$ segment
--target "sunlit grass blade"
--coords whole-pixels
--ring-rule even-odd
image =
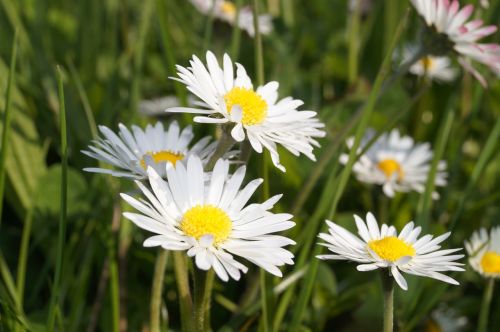
[[[63,257],[66,233],[67,193],[67,170],[68,166],[67,143],[67,129],[63,79],[63,75],[60,67],[57,67],[57,76],[59,96],[60,137],[61,141],[60,149],[61,157],[61,191],[60,212],[56,260],[53,284],[48,315],[47,328],[49,332],[54,331],[54,327],[56,316],[56,311],[59,306],[60,285],[61,281],[61,274],[63,267]]]
[[[17,55],[17,39],[18,33],[16,29],[12,45],[11,60],[9,70],[9,74],[7,86],[5,108],[3,115],[3,125],[0,155],[0,226],[1,226],[3,207],[6,172],[6,161],[8,148],[10,127],[11,126],[12,98],[12,90],[15,78],[15,71]]]
[[[28,211],[25,218],[24,223],[19,253],[17,273],[16,280],[16,288],[19,300],[19,304],[22,309],[23,306],[24,292],[26,276],[26,269],[29,246],[30,241],[32,224],[33,220],[33,208],[31,207]]]
[[[330,210],[327,216],[328,219],[332,219],[336,212],[337,206],[343,193],[349,179],[361,141],[367,127],[375,106],[382,85],[390,70],[393,52],[408,20],[408,10],[400,21],[397,30],[377,76],[372,90],[369,97],[358,126],[356,132],[353,144],[350,151],[348,161],[340,176],[332,201]],[[319,260],[314,258],[311,261],[309,269],[306,274],[305,281],[299,295],[297,303],[292,314],[292,320],[288,331],[298,331],[310,297],[316,276],[319,264]],[[316,246],[313,252],[312,257],[319,255],[324,248],[320,246]]]
[[[465,203],[470,194],[471,190],[474,188],[493,154],[498,151],[496,147],[498,144],[498,140],[500,136],[500,119],[497,119],[496,123],[491,132],[482,150],[478,160],[474,168],[470,178],[464,191],[456,208],[450,223],[450,231],[453,231],[457,225],[458,221],[462,215],[464,209]]]

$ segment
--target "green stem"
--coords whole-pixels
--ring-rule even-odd
[[[210,311],[211,291],[212,292],[214,276],[214,270],[212,269],[204,271],[194,266],[194,313],[195,331],[200,332],[210,331],[209,313]]]
[[[239,56],[240,47],[241,35],[241,30],[239,26],[240,25],[236,23],[239,21],[240,10],[242,5],[243,0],[236,0],[235,5],[236,9],[235,18],[235,23],[233,26],[233,28],[231,40],[231,56],[233,61],[237,61]]]
[[[192,311],[193,307],[190,289],[189,286],[188,273],[186,257],[184,252],[179,252],[175,251],[173,254],[174,264],[174,269],[176,281],[178,292],[180,309],[182,332],[190,332],[194,331],[194,326],[192,318]]]
[[[484,291],[479,319],[477,332],[486,332],[487,330],[490,307],[494,289],[495,278],[489,278],[486,284]]]
[[[30,240],[31,232],[33,217],[33,209],[29,208],[24,224],[21,242],[19,253],[18,266],[17,272],[16,287],[19,300],[19,304],[22,309],[23,306],[24,292],[26,272],[27,259]]]
[[[114,248],[115,241],[112,241],[112,253],[110,259],[110,292],[112,315],[112,326],[113,332],[120,332],[120,306],[119,283],[119,278],[117,258],[115,247]]]
[[[222,126],[222,135],[219,141],[215,151],[205,166],[205,171],[212,171],[217,161],[224,156],[224,155],[235,143],[235,141],[228,130],[229,128],[226,126]]]
[[[204,31],[205,31],[203,42],[203,50],[208,50],[209,48],[212,35],[213,25],[214,18],[217,1],[213,1],[212,8],[211,8],[209,16],[207,18]]]
[[[18,30],[16,29],[13,41],[12,47],[11,60],[9,70],[8,85],[7,83],[6,97],[5,110],[3,116],[3,128],[1,144],[0,157],[0,225],[1,225],[3,206],[4,196],[5,178],[5,173],[6,161],[8,146],[7,146],[10,129],[11,117],[12,91],[12,87],[14,83],[16,62],[17,58],[17,47]]]
[[[55,322],[56,310],[58,306],[61,275],[63,263],[63,257],[66,233],[67,191],[67,140],[66,119],[65,100],[64,95],[63,78],[61,68],[57,66],[57,73],[59,96],[59,106],[61,145],[61,191],[60,212],[58,238],[57,254],[53,288],[50,300],[49,313],[47,325],[49,331],[53,331]]]
[[[161,248],[157,255],[151,293],[150,312],[150,332],[160,332],[161,322],[160,324],[162,298],[163,286],[164,277],[167,264],[168,251]]]
[[[354,9],[351,14],[348,32],[349,33],[348,48],[348,80],[351,85],[356,81],[358,74],[358,61],[360,44],[360,40],[359,36],[360,32],[360,18],[361,6],[362,0],[356,0]]]
[[[381,272],[381,276],[383,291],[384,304],[383,327],[383,332],[393,332],[393,325],[394,317],[393,319],[394,311],[394,281],[392,277],[388,273],[384,268]]]

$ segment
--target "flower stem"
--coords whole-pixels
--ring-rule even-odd
[[[60,133],[61,144],[60,146],[61,152],[61,189],[60,212],[58,237],[57,254],[54,276],[53,288],[50,300],[49,312],[47,324],[48,331],[53,331],[56,317],[56,311],[58,307],[61,277],[63,269],[64,246],[65,246],[66,229],[67,191],[67,161],[68,157],[67,150],[67,142],[66,119],[65,103],[62,71],[60,67],[57,68],[59,99]]]
[[[160,322],[161,306],[162,301],[163,284],[168,255],[168,250],[160,249],[156,258],[154,276],[153,280],[151,293],[150,312],[150,332],[161,332],[160,326],[161,326]]]
[[[392,277],[388,275],[387,271],[383,270],[381,276],[383,291],[384,304],[383,329],[384,332],[393,332],[393,323],[394,301],[394,281]]]
[[[204,271],[194,266],[194,311],[195,331],[202,332],[210,330],[210,320],[209,316],[211,295],[213,286],[214,276],[214,270],[212,269]]]
[[[208,162],[205,166],[205,171],[212,171],[218,159],[224,156],[225,153],[234,145],[235,141],[230,132],[228,132],[228,126],[222,126],[222,135],[214,152]]]
[[[187,265],[185,254],[182,252],[173,252],[174,264],[174,268],[178,292],[180,308],[181,320],[182,332],[189,332],[194,331],[194,327],[192,317],[192,306],[193,308],[189,285]]]
[[[236,10],[235,17],[235,24],[234,22],[231,40],[231,56],[233,61],[237,61],[238,59],[240,47],[241,35],[241,30],[238,23],[240,15],[240,11],[242,4],[242,0],[236,0],[235,3]]]
[[[354,10],[351,12],[349,25],[348,30],[348,38],[349,36],[348,45],[348,79],[350,85],[354,84],[357,78],[358,74],[358,60],[359,56],[360,40],[359,36],[360,32],[360,28],[361,0],[356,0],[355,3]]]
[[[486,285],[484,292],[481,308],[478,325],[477,332],[486,332],[487,330],[490,307],[491,302],[494,289],[495,278],[489,278]]]

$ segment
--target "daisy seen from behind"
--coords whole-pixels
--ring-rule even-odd
[[[354,217],[360,238],[339,225],[327,220],[328,229],[329,233],[320,233],[319,237],[325,242],[321,244],[334,254],[318,255],[318,259],[329,260],[347,260],[360,263],[357,267],[357,271],[368,271],[386,268],[400,287],[404,290],[408,289],[407,283],[401,272],[440,280],[451,284],[458,285],[457,281],[442,273],[448,271],[463,271],[462,264],[455,261],[463,257],[463,254],[454,254],[462,248],[440,250],[440,244],[450,236],[449,232],[434,238],[432,235],[425,235],[419,238],[421,227],[415,227],[413,221],[406,224],[398,236],[396,228],[383,224],[380,228],[373,214],[367,213],[366,222],[356,215]]]
[[[242,272],[246,273],[247,267],[233,257],[238,256],[255,264],[274,275],[283,276],[278,267],[288,264],[293,264],[293,254],[282,247],[296,243],[292,240],[274,233],[286,230],[294,226],[292,215],[284,213],[274,214],[269,211],[282,196],[277,195],[260,204],[247,204],[252,195],[263,181],[257,178],[241,188],[245,173],[245,165],[239,168],[230,176],[229,171],[229,164],[227,160],[219,159],[207,181],[207,175],[203,170],[203,163],[197,156],[190,156],[186,166],[182,163],[166,169],[167,181],[163,180],[153,168],[148,168],[149,189],[139,181],[135,181],[146,199],[137,199],[125,194],[121,194],[122,198],[139,212],[123,214],[139,227],[156,234],[145,240],[144,247],[160,246],[164,249],[186,251],[189,257],[194,257],[196,266],[203,271],[213,268],[220,279],[227,281],[230,277],[238,281]]]
[[[490,233],[484,228],[482,228],[478,231],[474,232],[470,239],[465,242],[465,247],[469,256],[469,263],[474,270],[484,277],[491,278],[500,279],[500,225],[491,229]]]
[[[113,176],[137,179],[143,179],[147,177],[146,167],[153,167],[160,176],[164,177],[166,167],[175,166],[177,162],[185,161],[191,155],[197,155],[206,163],[215,150],[217,142],[212,142],[210,137],[204,137],[193,145],[191,143],[194,137],[192,127],[188,126],[181,130],[177,122],[173,121],[166,131],[162,123],[158,122],[154,125],[147,125],[145,129],[133,125],[130,131],[125,125],[119,124],[118,134],[105,126],[99,126],[102,137],[94,141],[95,146],[90,145],[87,150],[81,152],[87,155],[112,166],[117,169],[95,168],[85,168],[84,170],[90,172],[109,174]]]
[[[189,0],[197,9],[201,13],[208,16],[212,15],[213,12],[214,17],[233,25],[237,25],[241,29],[247,32],[252,38],[255,34],[255,31],[253,19],[253,12],[250,6],[244,6],[240,8],[239,13],[237,13],[237,8],[234,2],[226,0]],[[271,15],[268,14],[258,15],[259,32],[265,35],[272,32],[273,28]]]
[[[204,65],[198,57],[194,56],[190,62],[190,67],[177,66],[178,78],[172,78],[186,85],[187,89],[200,99],[199,108],[189,107],[175,107],[166,110],[170,112],[183,112],[200,114],[194,118],[195,122],[205,123],[228,124],[232,125],[231,136],[235,141],[242,142],[247,138],[253,149],[260,154],[265,148],[270,152],[271,158],[275,166],[284,171],[286,170],[280,163],[277,145],[281,145],[296,156],[303,154],[314,161],[313,148],[320,145],[315,139],[325,136],[324,126],[316,117],[316,112],[310,111],[299,111],[298,108],[303,105],[302,101],[288,97],[278,100],[278,82],[273,81],[254,89],[253,85],[243,66],[236,63],[236,74],[234,70],[234,64],[226,53],[223,58],[223,67],[220,66],[214,54],[208,50],[206,56],[207,66]]]
[[[500,56],[498,52],[500,45],[493,43],[479,43],[478,40],[492,34],[497,31],[497,27],[493,25],[484,26],[482,20],[478,19],[468,21],[474,10],[474,6],[469,4],[461,8],[458,0],[410,0],[419,14],[424,20],[428,28],[432,29],[426,36],[432,36],[432,42],[428,42],[432,48],[430,51],[432,55],[444,55],[450,51],[454,51],[458,56],[458,60],[463,67],[477,78],[483,86],[487,85],[486,81],[482,75],[472,66],[471,61],[476,61],[482,63],[497,72],[500,68]]]
[[[383,192],[389,197],[393,197],[396,192],[404,192],[415,191],[421,193],[425,192],[425,185],[430,171],[433,154],[429,143],[415,143],[411,137],[402,135],[395,129],[388,133],[383,133],[359,158],[352,167],[356,177],[359,181],[371,184],[375,184],[383,186]],[[446,185],[446,162],[440,161],[438,165],[437,173],[434,181],[436,186],[442,186]],[[368,130],[362,140],[359,150],[360,153],[364,148],[369,143],[375,135],[375,131]],[[348,160],[348,154],[342,154],[340,158],[341,163],[346,164]],[[353,144],[353,138],[349,138],[346,143],[350,149]],[[432,194],[435,199],[439,197],[436,192]]]

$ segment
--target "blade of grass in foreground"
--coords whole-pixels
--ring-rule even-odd
[[[399,23],[397,30],[377,76],[356,132],[354,142],[350,150],[348,162],[342,172],[332,202],[331,208],[328,214],[328,219],[332,219],[336,211],[336,209],[350,176],[362,138],[367,127],[377,100],[377,98],[383,83],[390,69],[393,51],[406,25],[409,11],[407,9],[406,13]],[[310,297],[318,269],[319,260],[314,257],[321,253],[323,247],[317,245],[312,254],[313,259],[311,260],[309,269],[306,274],[304,283],[299,295],[298,300],[293,312],[292,319],[289,330],[293,332],[298,331]],[[314,238],[307,239],[307,246],[302,253],[309,256],[309,248],[312,244]]]
[[[63,263],[63,256],[66,232],[67,184],[67,139],[66,116],[64,93],[63,80],[61,68],[57,66],[57,75],[59,95],[59,106],[61,145],[61,195],[58,240],[57,254],[53,286],[50,301],[49,312],[47,326],[49,332],[54,331],[54,327],[56,315],[56,311],[58,307],[61,275]]]
[[[8,145],[8,138],[10,130],[11,117],[12,91],[12,87],[14,83],[15,75],[15,70],[17,54],[17,39],[18,33],[16,29],[13,41],[12,48],[11,59],[9,71],[8,85],[7,86],[5,108],[3,116],[3,128],[0,155],[0,225],[1,225],[3,206],[3,202],[5,182],[5,170],[7,153]]]

